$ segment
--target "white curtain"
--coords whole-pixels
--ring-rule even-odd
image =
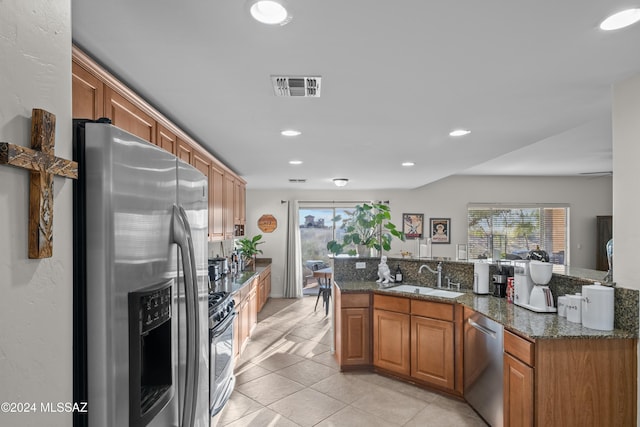
[[[299,204],[298,200],[288,201],[287,243],[284,289],[284,298],[298,298],[302,297],[302,280],[303,282],[302,261],[300,242],[299,213]]]

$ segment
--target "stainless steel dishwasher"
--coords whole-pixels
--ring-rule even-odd
[[[476,312],[469,315],[465,315],[464,332],[464,396],[468,403],[493,427],[503,427],[503,327],[498,323]]]

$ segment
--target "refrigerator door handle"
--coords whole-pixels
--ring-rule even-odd
[[[172,232],[173,242],[179,246],[181,251],[185,291],[185,301],[187,321],[186,325],[187,345],[185,391],[182,421],[181,427],[190,427],[194,426],[197,397],[198,361],[199,336],[198,331],[199,316],[198,309],[197,279],[193,243],[189,224],[186,213],[183,208],[173,205],[173,211]]]

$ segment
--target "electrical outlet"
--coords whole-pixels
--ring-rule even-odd
[[[366,262],[356,262],[355,264],[355,268],[358,269],[365,269],[366,267]]]

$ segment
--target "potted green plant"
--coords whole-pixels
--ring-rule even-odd
[[[405,237],[403,232],[399,230],[390,220],[391,216],[390,209],[386,204],[378,203],[356,205],[353,211],[344,210],[347,214],[344,219],[340,214],[332,219],[334,223],[342,221],[340,229],[344,231],[342,241],[332,240],[327,245],[327,249],[335,255],[345,253],[352,255],[366,256],[372,249],[389,251],[394,237],[404,241]]]
[[[249,266],[253,262],[255,262],[255,256],[264,252],[260,249],[258,249],[258,245],[265,242],[260,240],[264,237],[260,234],[250,238],[244,238],[236,240],[236,246],[238,250],[240,255],[243,259],[245,266]]]

